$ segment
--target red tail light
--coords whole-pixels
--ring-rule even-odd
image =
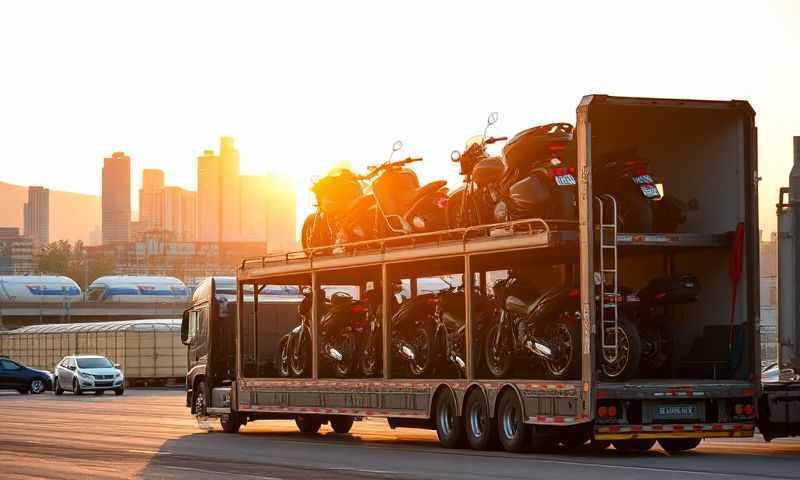
[[[578,296],[579,292],[580,291],[576,288],[574,288],[569,292],[569,296],[572,298],[576,298]]]
[[[365,313],[366,309],[363,305],[358,304],[354,304],[351,308],[351,312],[355,314]]]
[[[575,175],[576,173],[576,169],[573,167],[568,167],[567,170],[569,174]]]
[[[547,148],[551,152],[557,152],[562,151],[566,149],[567,144],[563,142],[556,142],[549,144]]]

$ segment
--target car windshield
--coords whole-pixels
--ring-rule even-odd
[[[78,358],[77,363],[79,368],[112,368],[113,366],[110,361],[104,358]]]

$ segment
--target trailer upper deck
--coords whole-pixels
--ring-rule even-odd
[[[573,254],[576,261],[579,238],[577,222],[558,220],[528,219],[518,221],[373,240],[299,251],[276,253],[243,260],[239,266],[238,277],[240,281],[254,280],[271,277],[287,277],[320,271],[356,268],[387,263],[421,262],[457,256],[528,251],[543,255],[556,255]],[[649,233],[645,234],[619,233],[616,239],[617,245],[632,251],[645,252],[654,249],[683,249],[726,248],[731,245],[732,232],[724,232],[715,234],[693,233]]]

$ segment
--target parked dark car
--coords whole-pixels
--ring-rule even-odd
[[[52,388],[52,377],[50,372],[35,369],[27,367],[6,357],[0,357],[0,389],[11,389],[19,391],[22,394],[32,393],[39,394]]]

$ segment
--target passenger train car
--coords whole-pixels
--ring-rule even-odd
[[[90,302],[168,303],[186,303],[190,298],[189,290],[183,282],[173,277],[147,276],[105,276],[97,279],[88,287],[86,294],[86,300]]]
[[[82,297],[81,289],[75,281],[65,276],[43,275],[32,276],[26,275],[18,275],[16,276],[0,276],[0,302],[7,303],[59,303],[80,301]]]

